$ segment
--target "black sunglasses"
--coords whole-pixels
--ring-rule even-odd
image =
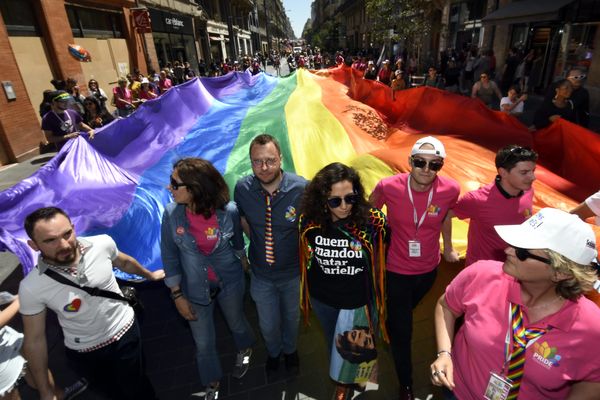
[[[427,161],[425,160],[420,158],[416,158],[412,157],[411,159],[412,161],[412,165],[417,168],[424,169],[427,165],[430,170],[435,171],[440,171],[444,164],[443,161],[437,160]]]
[[[534,259],[549,265],[551,265],[551,260],[533,254],[526,249],[521,248],[512,246],[514,247],[516,257],[521,261],[525,261],[528,258]]]
[[[328,199],[327,198],[327,203],[330,208],[338,208],[342,203],[343,200],[346,204],[353,205],[357,203],[359,199],[359,195],[357,194],[349,194],[342,198],[343,197],[332,197]]]
[[[181,183],[176,181],[173,176],[170,176],[170,185],[173,190],[177,190],[181,187],[185,187],[188,185],[182,182]]]

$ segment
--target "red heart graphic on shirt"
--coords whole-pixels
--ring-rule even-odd
[[[79,309],[82,303],[81,299],[77,298],[75,298],[72,302],[64,306],[64,311],[69,312],[77,312]]]

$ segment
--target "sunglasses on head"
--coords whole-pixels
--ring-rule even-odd
[[[440,171],[444,164],[443,161],[437,160],[427,161],[423,159],[419,158],[416,158],[412,157],[412,165],[417,168],[424,169],[425,169],[427,165],[429,169],[433,171]]]
[[[533,254],[526,249],[521,248],[512,246],[514,247],[516,257],[521,261],[525,261],[528,258],[534,259],[538,261],[542,262],[546,264],[551,265],[551,261],[549,259],[538,256],[534,254]]]
[[[343,197],[332,197],[327,199],[327,203],[330,208],[337,208],[341,206],[343,200],[347,205],[353,205],[357,203],[359,199],[359,195],[357,194],[350,194]]]
[[[182,182],[177,182],[173,176],[171,176],[170,179],[170,185],[173,190],[177,190],[181,187],[185,187],[188,185]]]
[[[502,163],[503,166],[512,156],[521,157],[530,157],[533,155],[533,151],[530,148],[526,147],[517,146],[510,149],[510,150],[506,155]]]

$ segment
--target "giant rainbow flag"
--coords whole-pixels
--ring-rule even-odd
[[[27,245],[23,222],[26,215],[39,207],[53,205],[63,208],[72,218],[78,233],[86,235],[106,233],[112,236],[121,250],[135,257],[152,271],[161,268],[159,241],[163,207],[172,200],[166,188],[173,163],[183,157],[196,156],[210,160],[224,175],[232,190],[238,178],[251,172],[247,145],[255,135],[265,132],[276,136],[282,145],[283,168],[310,179],[323,165],[339,160],[358,169],[369,192],[381,177],[408,170],[408,154],[417,137],[436,134],[444,143],[448,154],[442,174],[459,180],[463,193],[492,181],[496,173],[493,160],[498,147],[513,143],[532,147],[540,153],[535,190],[535,208],[547,206],[569,209],[600,187],[600,136],[563,120],[533,134],[513,117],[488,109],[479,101],[431,88],[417,88],[399,92],[392,101],[390,88],[376,82],[363,80],[354,70],[344,66],[318,72],[301,70],[285,78],[233,72],[221,77],[196,79],[174,88],[156,100],[148,101],[131,116],[99,130],[93,142],[81,137],[71,141],[50,161],[33,175],[0,194],[0,249],[16,253],[27,273],[35,264],[37,256]],[[455,247],[464,251],[467,225],[460,221],[454,221]]]

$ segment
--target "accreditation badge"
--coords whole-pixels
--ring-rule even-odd
[[[489,400],[506,400],[513,385],[511,380],[505,377],[492,372],[490,372],[490,376],[488,384],[484,395],[484,399]]]
[[[409,257],[420,257],[421,255],[421,246],[419,241],[415,240],[409,240],[408,243]]]

